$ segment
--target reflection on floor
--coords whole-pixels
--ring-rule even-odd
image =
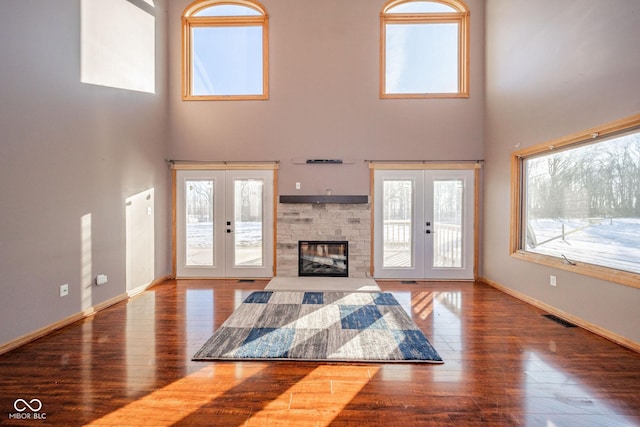
[[[312,363],[308,362],[194,362],[189,359],[251,291],[265,288],[267,281],[240,283],[235,280],[171,281],[30,344],[0,356],[0,410],[3,422],[25,425],[25,420],[45,416],[48,422],[57,425],[317,425],[498,425],[585,426],[640,425],[640,355],[578,328],[565,328],[544,318],[538,310],[485,285],[469,283],[420,283],[380,282],[382,290],[392,292],[444,358],[445,365]],[[43,407],[37,411],[21,406],[21,400],[39,399]]]

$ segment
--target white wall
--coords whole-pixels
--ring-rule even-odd
[[[470,99],[379,100],[380,11],[387,0],[267,0],[261,1],[268,11],[270,34],[270,99],[266,101],[181,101],[181,14],[191,0],[172,0],[169,4],[170,66],[170,114],[172,134],[168,157],[181,160],[242,161],[280,160],[279,194],[323,194],[328,187],[335,194],[369,194],[369,172],[364,160],[474,160],[482,158],[483,60],[484,2],[479,0],[466,1],[471,11],[471,95]],[[295,165],[293,159],[334,158],[356,160],[356,164],[339,166]],[[294,182],[301,182],[302,189],[296,192]]]
[[[0,2],[0,126],[1,134],[0,157],[0,295],[0,345],[70,316],[125,292],[125,199],[144,190],[155,188],[155,278],[168,274],[170,249],[169,218],[170,206],[169,173],[164,160],[167,136],[166,69],[166,12],[163,0],[155,0],[155,93],[138,92],[82,83],[80,79],[81,25],[81,2],[77,0],[42,1],[18,0]],[[107,274],[110,282],[100,288],[85,282],[98,274]],[[59,298],[59,285],[69,283],[70,295]],[[144,2],[126,2],[128,6]]]
[[[611,283],[514,259],[509,256],[510,155],[518,143],[523,148],[587,129],[640,112],[640,51],[640,3],[636,0],[595,1],[569,0],[560,2],[553,0],[520,1],[506,0],[486,0],[486,52],[485,167],[484,204],[483,275],[487,278],[636,342],[640,342],[640,289]],[[549,274],[557,275],[558,285],[555,289],[549,286]]]

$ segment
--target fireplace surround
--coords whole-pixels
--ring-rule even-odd
[[[371,219],[370,205],[366,203],[285,203],[280,202],[277,209],[277,241],[276,246],[277,276],[286,277],[298,277],[298,241],[349,241],[349,262],[349,277],[363,278],[368,276],[370,269],[370,251]],[[338,197],[334,195],[324,197]]]
[[[298,276],[331,277],[349,277],[348,260],[348,241],[298,241]]]

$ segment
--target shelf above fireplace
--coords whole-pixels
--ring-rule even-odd
[[[280,203],[297,204],[369,204],[369,197],[366,195],[280,195],[279,198]]]

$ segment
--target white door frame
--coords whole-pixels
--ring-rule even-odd
[[[477,251],[476,221],[477,211],[477,178],[476,167],[460,167],[437,169],[433,167],[419,167],[414,168],[405,165],[395,168],[372,167],[374,199],[373,214],[374,231],[373,236],[373,247],[374,261],[372,271],[375,278],[386,279],[441,280],[473,280],[476,273]],[[434,229],[435,222],[432,217],[433,207],[433,181],[460,178],[464,183],[463,192],[463,235],[462,264],[461,268],[435,267],[428,262],[433,260],[434,236],[438,231]],[[411,251],[409,255],[411,261],[408,266],[383,267],[383,235],[384,231],[382,206],[383,194],[383,183],[386,178],[410,181],[415,188],[412,195],[411,230]]]
[[[226,169],[218,168],[211,169],[177,168],[174,178],[174,234],[174,273],[177,278],[220,278],[224,277],[245,278],[268,278],[274,276],[274,224],[275,210],[274,201],[275,171],[271,168]],[[263,182],[262,205],[262,243],[261,264],[249,266],[238,265],[235,261],[235,225],[233,188],[237,179],[259,180]],[[186,213],[185,204],[186,182],[194,180],[212,180],[214,193],[212,227],[213,259],[211,265],[186,265]]]

